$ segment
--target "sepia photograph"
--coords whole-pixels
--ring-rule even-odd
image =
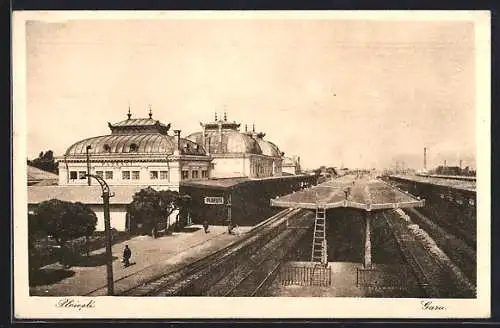
[[[488,318],[490,307],[490,13],[486,11],[384,12],[344,11],[110,12],[20,12],[13,12],[13,170],[14,312],[17,318],[212,318]]]

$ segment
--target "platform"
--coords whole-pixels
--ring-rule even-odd
[[[240,235],[227,235],[227,226],[209,226],[210,233],[205,233],[200,225],[191,226],[192,232],[182,232],[154,239],[149,236],[138,236],[112,246],[114,283],[115,293],[118,294],[168,272],[173,271],[208,255],[228,245],[236,239],[242,238],[251,227],[239,227]],[[68,273],[67,277],[49,284],[40,284],[30,287],[30,295],[35,296],[105,296],[107,291],[106,282],[106,267],[104,263],[93,265],[87,263],[77,264],[66,270],[60,264],[56,263],[42,268],[42,272],[47,273],[51,272],[64,271]],[[129,245],[132,250],[131,266],[124,268],[121,262],[121,256],[125,244]],[[98,257],[104,253],[105,249],[100,249],[90,253],[90,259]]]
[[[408,175],[393,175],[389,177],[406,180],[421,183],[425,183],[439,186],[461,190],[476,192],[476,180],[462,180],[452,177],[447,178],[443,176],[436,177],[430,176]]]
[[[380,209],[389,209],[413,207],[423,207],[425,201],[411,195],[395,188],[383,181],[369,176],[363,177],[358,177],[354,175],[348,175],[323,183],[319,185],[271,200],[271,205],[278,207],[315,209],[321,207],[326,209],[342,207],[350,207],[368,211]]]
[[[327,286],[313,286],[306,284],[283,284],[279,275],[276,278],[269,289],[266,296],[277,297],[411,297],[424,297],[416,279],[409,268],[405,265],[392,265],[380,264],[373,267],[373,271],[376,275],[371,283],[360,285],[357,281],[357,270],[361,269],[359,263],[345,262],[329,262],[327,267],[331,268],[331,285]],[[288,262],[283,265],[284,268],[291,264],[297,266],[304,265],[308,265],[308,262]]]

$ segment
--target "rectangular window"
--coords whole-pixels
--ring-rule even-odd
[[[193,170],[192,173],[192,179],[197,179],[198,177],[198,170]]]
[[[72,180],[76,180],[77,178],[77,172],[75,171],[70,171],[70,179]]]
[[[202,178],[208,178],[208,171],[206,170],[202,170]]]
[[[79,171],[79,179],[86,179],[86,171]]]
[[[96,175],[102,178],[104,177],[103,172],[104,171],[96,171]]]
[[[105,171],[105,179],[113,179],[113,171]]]
[[[158,179],[158,171],[150,171],[150,179]]]
[[[168,171],[160,171],[160,179],[165,180],[169,179],[168,178]]]
[[[182,170],[182,174],[181,176],[182,180],[188,179],[189,177],[189,171],[187,170]]]
[[[130,171],[122,171],[122,179],[125,180],[130,180]]]
[[[139,180],[140,178],[140,171],[132,171],[132,179],[135,180]]]

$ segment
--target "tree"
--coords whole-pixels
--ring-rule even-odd
[[[46,234],[45,231],[45,227],[44,229],[43,223],[39,218],[38,216],[32,214],[28,214],[28,241],[29,249],[34,249],[36,240],[37,240]]]
[[[127,206],[127,210],[131,218],[136,222],[142,223],[142,224],[147,231],[151,231],[151,235],[156,239],[159,228],[159,225],[165,223],[170,214],[175,210],[181,208],[182,204],[182,199],[178,192],[169,190],[156,191],[154,188],[148,187],[137,192],[133,197],[133,201]]]
[[[67,260],[70,257],[66,257],[67,251],[64,246],[67,241],[73,239],[84,236],[88,241],[88,236],[94,232],[97,221],[97,216],[88,205],[79,202],[75,203],[63,201],[56,199],[53,199],[39,203],[35,210],[34,215],[38,223],[42,225],[46,234],[52,236],[60,248],[61,263],[68,264]]]
[[[58,174],[58,163],[56,163],[54,158],[53,151],[49,150],[44,153],[43,151],[39,153],[39,155],[37,159],[27,161],[29,165],[33,166],[42,170]]]
[[[59,246],[63,247],[66,241],[91,234],[92,234],[97,223],[97,216],[88,205],[79,202],[75,203],[67,202],[56,199],[52,199],[41,203],[35,208],[34,214],[39,221],[43,222],[44,229],[47,234],[53,237]]]
[[[75,202],[71,208],[73,213],[76,226],[79,228],[79,233],[84,236],[85,236],[87,256],[90,256],[89,251],[88,244],[89,238],[94,232],[96,228],[97,218],[91,208],[85,204],[79,202]]]
[[[36,241],[46,236],[45,230],[43,225],[43,221],[40,220],[37,216],[32,214],[28,214],[28,240],[29,260],[29,264],[30,272],[39,268],[40,266],[40,257],[36,249]]]

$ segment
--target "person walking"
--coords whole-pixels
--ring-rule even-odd
[[[130,260],[131,255],[131,251],[127,244],[125,247],[123,253],[123,257],[124,267],[128,267],[130,264],[129,260]]]
[[[203,226],[205,233],[209,233],[208,232],[209,225],[207,220],[206,219],[203,223]]]

